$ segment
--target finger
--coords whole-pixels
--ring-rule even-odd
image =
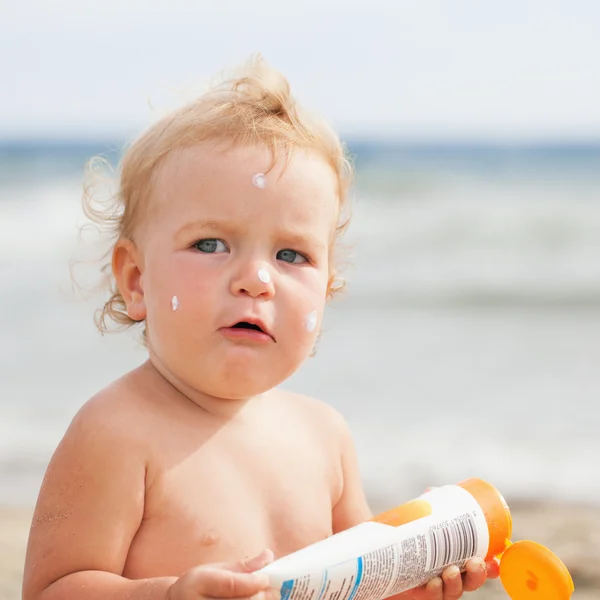
[[[236,598],[236,600],[280,600],[281,596],[280,591],[276,589],[271,588],[261,591],[254,595],[248,598]]]
[[[439,577],[435,577],[426,584],[423,589],[423,600],[443,600],[443,580]]]
[[[251,599],[253,600],[280,600],[281,596],[280,589],[270,588],[261,592],[260,592]]]
[[[241,597],[236,597],[236,600],[280,600],[280,591],[273,589],[268,589],[259,592],[251,596]],[[219,600],[216,597],[212,600]]]
[[[261,553],[256,556],[249,559],[243,559],[231,567],[231,570],[238,572],[244,572],[249,573],[263,568],[274,560],[274,553],[269,549],[264,549]]]
[[[446,568],[442,574],[443,588],[443,600],[457,600],[462,596],[463,590],[463,583],[460,570],[455,564]]]
[[[491,579],[495,579],[499,577],[499,562],[497,559],[493,559],[493,560],[487,563],[486,568],[487,574],[487,578]]]
[[[210,567],[241,573],[248,573],[256,571],[262,568],[274,560],[273,552],[269,549],[264,549],[261,553],[253,557],[242,559],[233,563],[224,562],[214,563],[210,565]]]
[[[465,570],[463,577],[463,587],[465,591],[473,591],[481,587],[485,582],[487,578],[486,567],[486,563],[480,558],[475,558],[470,560],[466,563]]]
[[[216,598],[235,598],[253,596],[258,593],[267,589],[269,585],[269,578],[267,574],[261,572],[247,573],[237,572],[215,567],[205,567],[198,573],[196,590],[199,594]]]

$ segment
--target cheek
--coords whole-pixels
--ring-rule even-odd
[[[318,271],[314,271],[306,275],[303,279],[301,289],[295,292],[294,304],[295,308],[294,312],[295,328],[298,334],[303,334],[311,338],[317,334],[322,318],[326,301],[327,281],[327,273]]]
[[[207,308],[212,292],[217,287],[216,274],[208,270],[199,268],[199,262],[194,260],[193,255],[175,254],[152,273],[149,285],[151,311],[157,316],[165,311],[183,313],[196,313],[201,308]]]

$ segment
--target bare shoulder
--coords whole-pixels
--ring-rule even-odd
[[[278,390],[276,400],[296,418],[301,418],[309,422],[314,427],[323,432],[323,430],[330,435],[333,434],[342,441],[349,435],[349,428],[345,419],[341,413],[333,407],[325,402],[316,398],[300,394],[285,390]]]
[[[135,375],[129,375],[107,387],[85,403],[75,416],[50,461],[38,497],[29,539],[24,577],[24,591],[33,596],[52,582],[69,573],[90,569],[121,573],[124,566],[129,546],[143,517],[147,460],[147,452],[143,443],[144,419],[139,396],[135,391]]]
[[[123,443],[131,445],[144,439],[144,430],[153,412],[146,409],[148,395],[145,394],[143,377],[138,370],[133,370],[98,392],[81,407],[75,416],[66,434],[73,435],[83,432],[99,442],[103,440],[109,443]]]
[[[78,499],[82,497],[84,483],[89,488],[101,488],[100,483],[106,480],[112,480],[111,489],[119,480],[119,473],[126,472],[129,477],[134,476],[129,483],[144,483],[147,453],[144,441],[145,420],[142,402],[139,394],[136,390],[136,372],[132,371],[100,391],[83,404],[72,420],[50,461],[40,494],[38,507],[49,501],[55,494],[63,499],[66,488],[73,486],[72,492]]]
[[[278,390],[275,399],[281,410],[285,412],[291,431],[296,432],[302,427],[317,441],[318,445],[324,449],[330,458],[338,464],[342,463],[346,454],[353,451],[353,440],[350,428],[344,416],[335,408],[323,401],[312,397],[288,391]]]

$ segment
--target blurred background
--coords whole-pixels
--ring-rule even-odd
[[[423,488],[475,476],[490,479],[522,512],[525,529],[534,523],[580,567],[600,543],[600,471],[598,467],[600,410],[600,4],[594,0],[478,2],[474,0],[304,0],[300,3],[232,0],[212,4],[190,0],[150,1],[0,0],[0,503],[6,535],[0,537],[12,574],[0,579],[0,598],[16,598],[25,527],[50,455],[77,409],[94,392],[146,358],[134,335],[126,333],[102,338],[92,322],[103,296],[84,299],[71,286],[69,262],[87,252],[77,233],[84,220],[80,202],[85,161],[99,153],[117,165],[121,148],[166,109],[176,105],[223,70],[241,65],[256,50],[288,77],[301,103],[327,117],[354,155],[358,178],[353,192],[354,220],[346,241],[351,253],[347,293],[330,306],[319,351],[284,387],[317,396],[342,411],[354,431],[365,484],[374,509],[383,509],[419,494]],[[579,578],[593,584],[600,560]]]

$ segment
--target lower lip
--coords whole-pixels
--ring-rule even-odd
[[[233,340],[240,341],[244,340],[257,342],[260,343],[267,343],[273,341],[270,335],[263,332],[251,329],[227,327],[225,328],[221,328],[220,331],[226,338]]]

